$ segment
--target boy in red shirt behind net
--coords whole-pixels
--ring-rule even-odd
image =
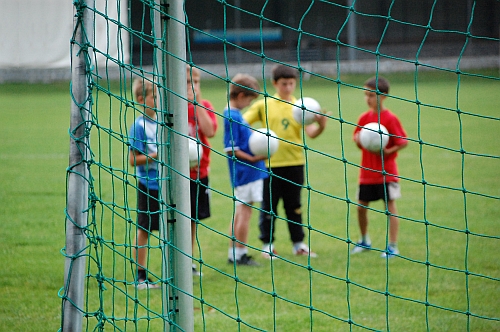
[[[217,119],[212,105],[207,99],[202,99],[200,86],[201,84],[201,74],[198,68],[187,65],[187,88],[188,110],[188,125],[189,135],[199,140],[202,144],[202,153],[200,161],[190,167],[190,186],[191,216],[192,220],[191,227],[191,232],[193,255],[194,257],[195,247],[197,222],[210,217],[209,169],[210,161],[210,144],[208,139],[214,137],[218,128]],[[201,272],[197,270],[196,265],[193,264],[192,270],[193,275],[200,276]]]
[[[368,79],[364,84],[365,92],[365,100],[369,109],[360,116],[354,132],[353,138],[357,145],[362,151],[362,156],[359,180],[357,213],[361,239],[351,251],[351,255],[371,249],[371,242],[368,232],[368,223],[367,208],[370,202],[381,199],[386,202],[386,208],[390,212],[389,229],[389,241],[382,257],[390,258],[398,255],[397,240],[399,224],[398,214],[395,200],[401,197],[396,159],[399,150],[407,146],[406,133],[401,123],[396,115],[384,107],[383,103],[389,92],[389,83],[385,78],[379,76]],[[371,122],[379,123],[387,128],[390,136],[388,143],[384,148],[376,152],[371,152],[361,146],[359,138],[359,134],[363,126]]]

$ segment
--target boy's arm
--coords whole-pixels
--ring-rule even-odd
[[[149,162],[154,162],[157,157],[157,152],[152,153],[148,155],[142,153],[137,150],[133,149],[131,149],[129,153],[129,162],[131,166],[138,166],[143,165]]]
[[[311,138],[315,138],[319,136],[323,132],[326,127],[327,122],[328,118],[327,116],[318,114],[315,114],[315,122],[311,124],[306,126],[305,129],[306,134]]]
[[[234,156],[238,159],[248,161],[253,163],[258,161],[267,159],[267,156],[255,156],[247,153],[241,150],[235,150],[234,152]],[[233,155],[233,151],[229,151],[226,153],[230,156]]]
[[[404,141],[404,143],[397,145],[393,145],[392,147],[388,148],[384,148],[384,155],[388,155],[396,152],[406,147],[408,143],[407,141]]]
[[[389,148],[384,148],[384,154],[387,155],[394,153],[406,147],[408,143],[407,138],[406,140],[407,135],[406,132],[402,126],[401,122],[399,120],[395,115],[394,119],[390,125],[391,129],[392,130],[389,130],[390,133],[396,137],[391,138],[394,139],[394,145],[393,145]]]
[[[353,135],[353,139],[359,149],[363,149],[363,148],[360,143],[359,136],[359,134],[360,130],[356,130]]]
[[[196,109],[196,116],[198,124],[199,129],[203,134],[209,138],[211,138],[215,136],[216,130],[216,123],[213,122],[215,122],[210,115],[208,110],[203,106],[198,106]]]
[[[129,161],[130,166],[138,166],[143,165],[149,162],[155,161],[157,157],[157,152],[153,152],[148,155],[146,151],[148,150],[146,144],[143,142],[146,140],[144,127],[137,126],[135,122],[130,131]]]

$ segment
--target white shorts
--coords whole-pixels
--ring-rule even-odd
[[[262,201],[263,193],[263,180],[261,179],[256,181],[243,185],[236,187],[234,191],[237,200],[235,204],[239,205],[243,203],[247,203],[248,204]]]
[[[388,184],[388,191],[389,195],[388,195],[390,200],[393,200],[401,198],[401,188],[398,182],[392,182]]]

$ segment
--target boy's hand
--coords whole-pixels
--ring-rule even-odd
[[[385,156],[386,155],[389,155],[394,153],[406,147],[407,145],[407,141],[405,144],[395,145],[389,148],[384,148],[383,152]]]
[[[325,112],[327,111],[323,109],[321,110],[321,114],[315,114],[315,122],[317,122],[321,127],[325,127],[328,119],[328,117],[324,115],[328,115],[329,116],[333,113],[329,112]]]
[[[359,149],[363,149],[363,148],[360,142],[359,135],[359,130],[358,132],[354,134],[353,139]]]
[[[268,156],[256,155],[249,154],[241,150],[236,150],[235,153],[235,157],[241,160],[246,161],[253,163],[263,160],[266,160]],[[228,155],[230,156],[233,154],[230,152],[228,152]]]
[[[354,142],[358,144],[359,146],[359,132],[358,132],[354,134],[353,138]]]
[[[252,156],[249,160],[249,161],[254,163],[259,161],[268,159],[268,157],[266,156],[262,156],[258,155],[260,156]]]
[[[129,152],[129,162],[131,166],[138,166],[146,164],[148,162],[153,161],[153,162],[157,160],[157,152],[154,152],[150,154],[143,154],[136,150]]]
[[[328,116],[331,115],[331,112],[326,112],[326,114],[324,110],[321,110],[321,114],[315,114],[315,122],[306,126],[305,127],[306,134],[311,138],[315,138],[319,136],[324,130],[326,127]]]
[[[384,148],[383,151],[384,156],[390,155],[391,154],[395,152],[393,150],[388,148]]]

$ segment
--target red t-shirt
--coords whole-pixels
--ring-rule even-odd
[[[204,144],[203,148],[203,152],[199,167],[195,167],[190,169],[190,177],[193,179],[203,178],[207,177],[209,173],[210,153],[210,145],[207,137],[200,130],[197,125],[196,111],[194,105],[192,103],[188,103],[188,126],[189,136],[196,137]],[[203,100],[199,103],[204,106],[196,106],[202,108],[203,107],[209,110],[213,110],[212,104],[207,100]],[[212,120],[216,130],[217,128],[217,121],[215,113],[211,111],[208,111],[208,114]]]
[[[373,153],[363,148],[359,180],[359,184],[384,184],[384,176],[382,173],[382,166],[386,173],[385,182],[399,182],[398,170],[396,162],[397,152],[384,157],[383,166],[380,152]],[[385,126],[391,136],[387,145],[387,148],[397,145],[402,145],[406,143],[406,133],[402,125],[397,116],[387,109],[383,109],[380,114],[380,123]],[[357,125],[359,126],[354,129],[354,136],[363,128],[360,127],[372,122],[378,123],[379,119],[378,113],[370,110],[360,115]]]

